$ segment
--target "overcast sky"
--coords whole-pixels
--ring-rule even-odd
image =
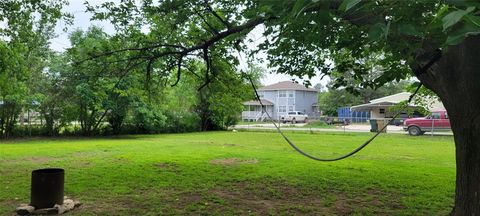
[[[94,25],[102,27],[106,33],[114,33],[114,28],[109,22],[91,21],[90,22],[91,14],[85,12],[86,8],[84,4],[84,0],[71,0],[69,5],[66,5],[63,10],[74,15],[73,24],[68,26],[63,22],[59,23],[56,28],[56,33],[58,37],[51,40],[51,48],[57,51],[62,51],[71,46],[70,45],[68,38],[69,33],[78,28],[86,30],[90,26]],[[265,68],[268,72],[262,82],[265,85],[273,84],[278,82],[292,79],[291,76],[280,74],[276,74],[274,70],[267,67],[267,63],[262,63],[261,66]],[[251,38],[256,42],[247,45],[251,48],[254,48],[255,46],[263,41],[262,33],[263,31],[263,27],[257,27],[247,36]],[[318,83],[325,85],[328,80],[321,80],[318,76],[309,81],[314,85]],[[242,55],[240,58],[241,63],[241,67],[245,67],[246,57]],[[93,5],[99,4],[105,1],[99,0],[88,0]],[[257,58],[265,58],[265,54],[260,54]],[[62,31],[67,26],[67,32]],[[298,78],[297,81],[302,82]]]

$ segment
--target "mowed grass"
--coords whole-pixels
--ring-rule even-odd
[[[411,137],[400,134],[383,134],[364,150],[349,159],[336,162],[317,162],[306,158],[293,151],[275,132],[210,132],[204,133],[128,136],[112,138],[42,139],[8,141],[0,144],[0,214],[5,215],[14,215],[14,210],[20,203],[29,203],[30,173],[34,168],[59,167],[66,169],[65,184],[65,195],[80,200],[84,205],[68,215],[170,215],[175,214],[234,215],[344,215],[348,214],[367,215],[447,215],[453,204],[455,175],[454,145],[452,136],[432,136]],[[338,156],[349,151],[372,135],[365,133],[311,133],[290,132],[289,136],[303,148],[314,155],[325,157]]]

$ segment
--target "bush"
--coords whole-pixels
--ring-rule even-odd
[[[48,133],[46,129],[43,126],[39,125],[16,125],[14,128],[12,135],[14,137],[18,137],[37,136],[44,136],[48,135]]]

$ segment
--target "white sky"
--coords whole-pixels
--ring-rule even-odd
[[[89,27],[93,25],[99,26],[103,28],[105,32],[110,33],[115,32],[113,27],[109,22],[91,21],[91,14],[85,12],[86,8],[84,4],[84,0],[71,0],[69,5],[66,5],[63,9],[63,11],[71,13],[74,15],[73,24],[68,26],[63,22],[59,23],[56,28],[56,33],[58,37],[51,40],[51,48],[57,51],[62,51],[71,46],[68,37],[69,33],[78,28],[85,30]],[[266,61],[259,65],[266,69],[268,72],[261,82],[265,85],[268,85],[282,81],[291,80],[293,77],[282,74],[278,74],[272,69],[267,67]],[[254,48],[265,39],[262,37],[263,27],[259,26],[252,31],[248,36],[252,38],[255,43],[247,45],[251,48]],[[321,82],[324,86],[328,81],[328,79],[321,80],[319,76],[317,76],[310,80],[311,84],[314,85]],[[243,54],[240,58],[241,68],[246,66],[246,58]],[[105,1],[100,0],[88,0],[92,5],[96,5]],[[264,53],[260,53],[257,57],[265,60],[266,55]],[[67,26],[67,32],[62,31]],[[301,79],[295,79],[301,83]]]

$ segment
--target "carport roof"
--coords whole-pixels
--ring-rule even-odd
[[[396,94],[376,99],[370,101],[370,103],[353,106],[350,109],[353,111],[366,111],[370,110],[374,108],[385,108],[397,105],[399,103],[406,100],[410,97],[411,93],[407,92],[402,92]],[[414,107],[416,106],[412,106],[410,107]]]
[[[398,104],[403,101],[407,101],[412,93],[406,92],[402,92],[396,94],[376,99],[370,101],[370,103],[353,106],[350,109],[353,111],[368,111],[374,108],[385,108],[393,106]],[[424,98],[422,99],[425,103],[426,101],[427,107],[425,108],[432,110],[438,109],[440,110],[445,109],[443,105],[440,101],[430,98]],[[419,106],[413,102],[412,102],[410,106],[408,106],[412,108],[416,108]]]
[[[403,101],[408,100],[411,94],[412,93],[406,92],[403,92],[395,94],[380,98],[371,100],[370,103],[379,103],[383,102],[398,103]]]

